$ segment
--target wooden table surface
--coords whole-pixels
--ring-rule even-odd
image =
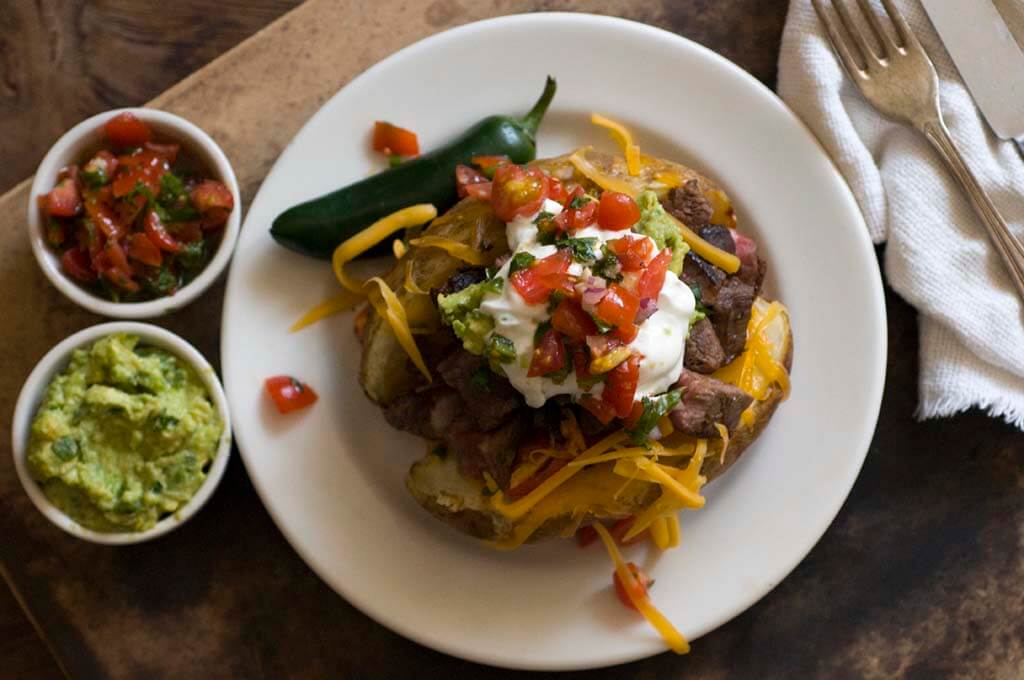
[[[833,526],[805,561],[763,601],[699,642],[687,660],[665,655],[591,677],[803,678],[936,677],[1024,678],[1024,449],[1020,432],[975,413],[939,422],[915,422],[917,338],[914,311],[887,289],[890,358],[882,416],[863,472]],[[320,582],[286,544],[260,504],[236,456],[217,495],[189,527],[148,546],[114,550],[92,547],[62,535],[34,512],[9,472],[9,429],[0,429],[0,567],[34,617],[60,665],[73,677],[338,677],[416,674],[421,677],[510,676],[446,657],[401,639],[360,614]],[[6,3],[0,11],[0,116],[8,133],[0,137],[0,192],[30,174],[52,140],[74,122],[101,109],[144,102],[286,11],[288,2],[179,0],[154,11],[151,1]],[[300,33],[311,47],[291,46],[284,55],[300,88],[317,86],[302,80],[305,68],[323,68],[316,26],[318,17],[349,21],[363,43],[344,48],[352,63],[371,62],[420,35],[484,16],[533,9],[572,9],[618,14],[664,27],[710,46],[772,86],[785,5],[784,0],[744,0],[639,2],[627,0],[439,0],[421,5],[391,0],[343,8],[329,0],[315,0],[269,31]],[[38,274],[20,243],[16,253],[0,254],[0,282],[25,284],[23,293],[2,304],[14,319],[0,347],[0,428],[8,428],[17,386],[47,348],[72,329],[97,321],[63,302]],[[328,92],[294,97],[280,115],[291,116],[283,130],[263,130],[269,151],[260,156],[216,119],[219,108],[207,98],[224,89],[242,99],[259,93],[259,82],[232,83],[220,88],[192,79],[160,102],[214,121],[212,131],[236,163],[247,202],[282,144]],[[58,667],[7,593],[0,593],[0,677],[59,677]],[[219,288],[206,302],[163,322],[215,354],[217,329],[206,322],[219,303]],[[22,239],[17,221],[0,219],[4,239]],[[256,53],[233,54],[234,62],[261,59]],[[324,71],[341,84],[349,74]]]

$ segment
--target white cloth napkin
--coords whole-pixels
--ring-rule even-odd
[[[919,311],[919,418],[946,417],[975,406],[1024,430],[1024,331],[1022,307],[997,255],[968,201],[928,142],[912,128],[888,121],[866,103],[841,69],[809,0],[791,0],[784,32],[778,72],[778,93],[813,131],[849,184],[865,218],[871,238],[876,244],[885,241],[884,270],[890,286]],[[1020,236],[1024,217],[1024,163],[1012,143],[1000,141],[987,126],[918,0],[895,0],[938,71],[943,115],[952,135],[968,162],[1012,229]],[[856,3],[844,0],[856,12]]]

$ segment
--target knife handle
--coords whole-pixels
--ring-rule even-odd
[[[961,187],[966,192],[975,211],[981,219],[991,241],[1000,255],[1020,299],[1024,304],[1024,246],[1010,231],[1005,221],[964,160],[951,137],[941,117],[921,123],[919,129],[936,149]]]

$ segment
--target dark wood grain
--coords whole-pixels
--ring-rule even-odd
[[[167,3],[150,0],[6,0],[0,4],[0,115],[5,131],[0,137],[0,194],[33,172],[50,145],[70,126],[91,115],[113,107],[141,105],[298,4],[302,0],[176,0]]]
[[[158,4],[150,0],[6,0],[0,4],[0,119],[5,133],[0,136],[0,194],[31,174],[51,144],[69,127],[88,116],[113,107],[142,104],[268,24],[302,0],[179,0]],[[5,585],[0,587],[0,677],[48,679],[62,676],[47,649]]]
[[[761,602],[696,643],[692,655],[682,660],[667,653],[629,666],[567,676],[594,678],[766,678],[1024,678],[1024,449],[1020,432],[976,413],[936,422],[915,422],[917,335],[914,310],[887,290],[890,355],[881,418],[863,471],[836,521],[802,564]],[[512,677],[514,673],[480,667],[417,646],[369,620],[317,579],[285,542],[259,501],[235,455],[221,489],[189,526],[155,543],[114,550],[74,541],[47,524],[0,466],[0,556],[64,663],[75,677],[157,678]],[[342,32],[353,40],[344,62],[363,67],[423,34],[492,14],[537,9],[570,9],[616,14],[668,28],[723,53],[771,85],[786,3],[782,0],[661,0],[435,0],[425,4],[389,0],[345,5],[317,0],[320,13],[348,21],[343,27],[317,25],[305,8],[275,26],[274,55],[237,51],[208,73],[248,71],[238,60],[258,60],[265,81],[277,87],[270,111],[252,112],[261,92],[261,82],[231,83],[231,106],[220,106],[214,95],[223,91],[223,82],[191,81],[162,98],[159,103],[205,119],[237,165],[247,202],[276,154],[302,121],[351,74],[339,60],[325,65],[314,43]],[[33,304],[20,306],[12,331],[32,342],[0,344],[1,385],[20,380],[43,351],[70,330],[96,321],[58,298],[25,257],[0,251],[0,290],[25,282],[22,294]],[[160,323],[184,334],[210,356],[216,355],[221,287],[202,301]],[[0,388],[0,446],[5,446],[12,397]],[[253,125],[261,131],[262,148],[245,143]],[[248,117],[248,128],[236,133],[230,115]],[[195,46],[168,48],[186,62]],[[102,80],[106,88],[127,88],[119,76]]]

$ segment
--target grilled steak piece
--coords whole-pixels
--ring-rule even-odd
[[[752,403],[753,398],[737,387],[714,378],[684,369],[675,386],[683,388],[681,403],[669,414],[673,424],[679,431],[699,437],[719,436],[714,423],[720,423],[726,426],[730,432],[734,431],[739,422],[740,414]]]
[[[736,254],[736,245],[733,231],[721,225],[709,224],[699,230],[699,234],[705,241],[718,248],[732,254]]]
[[[725,355],[725,363],[730,362],[745,349],[747,327],[751,314],[751,308],[755,299],[755,291],[753,286],[734,276],[727,279],[718,289],[711,316],[712,323]]]
[[[760,292],[766,271],[766,261],[757,255],[757,243],[743,234],[734,231],[733,236],[735,243],[735,253],[741,262],[741,268],[736,274],[740,279],[754,287],[756,297]]]
[[[444,386],[404,395],[396,399],[384,409],[385,420],[393,427],[427,439],[441,439],[446,430],[460,413],[465,410],[465,404],[457,392]]]
[[[725,353],[712,325],[709,319],[704,318],[692,326],[686,341],[684,359],[684,368],[704,374],[710,374],[725,364]]]
[[[499,376],[490,370],[485,359],[458,348],[438,363],[436,369],[444,382],[459,393],[466,405],[466,412],[481,431],[488,431],[494,429],[506,420],[509,415],[524,404],[522,397],[504,376]]]
[[[701,190],[699,180],[691,179],[679,187],[671,189],[667,197],[667,201],[664,208],[689,227],[696,229],[708,223],[713,213],[713,209]]]
[[[484,268],[467,268],[459,271],[452,275],[442,286],[431,290],[431,299],[436,301],[438,294],[450,295],[463,289],[470,285],[484,281],[486,277],[486,272]]]
[[[461,473],[471,478],[482,479],[484,472],[488,472],[502,490],[507,490],[510,480],[518,444],[526,432],[530,418],[525,410],[516,414],[505,423],[490,432],[481,432],[476,426],[472,417],[467,414],[459,415],[444,432],[443,440],[450,452],[456,455]]]

